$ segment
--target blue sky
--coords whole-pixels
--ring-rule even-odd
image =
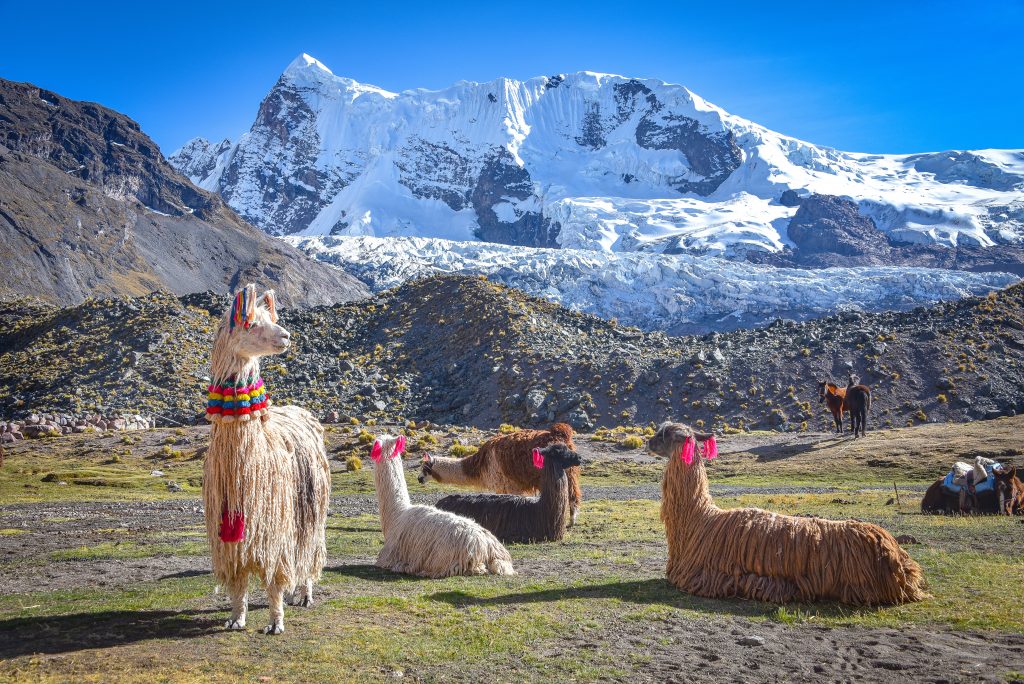
[[[910,152],[957,148],[1024,147],[1024,79],[1020,49],[1024,37],[1024,0],[981,2],[765,2],[569,3],[518,1],[482,6],[477,2],[428,3],[230,2],[127,3],[31,2],[0,0],[0,13],[7,28],[0,49],[0,77],[37,84],[73,98],[96,101],[134,117],[168,154],[192,136],[235,137],[249,128],[260,101],[289,62],[301,52],[311,53],[338,74],[393,90],[445,87],[458,80],[486,81],[501,76],[523,78],[585,69],[678,82],[723,108],[784,133],[849,151]]]

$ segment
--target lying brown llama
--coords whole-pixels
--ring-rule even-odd
[[[211,361],[212,384],[209,388],[207,416],[212,423],[210,444],[204,464],[203,497],[214,575],[230,596],[233,611],[225,627],[243,630],[246,621],[248,580],[251,574],[258,575],[266,587],[270,610],[270,623],[263,631],[273,634],[283,633],[283,595],[294,590],[293,601],[301,605],[312,605],[312,583],[319,578],[326,555],[325,526],[330,493],[330,473],[321,425],[309,412],[294,406],[270,407],[267,392],[260,377],[259,357],[284,352],[289,346],[289,332],[278,324],[272,290],[257,298],[255,286],[250,285],[238,293],[216,332]]]
[[[504,543],[525,543],[561,540],[565,534],[569,517],[569,488],[567,469],[580,466],[580,456],[559,441],[533,452],[534,465],[542,474],[539,498],[505,494],[458,494],[445,497],[436,503],[436,507],[474,520],[491,532]]]
[[[423,458],[419,482],[424,485],[428,477],[440,482],[504,494],[534,495],[539,492],[542,475],[532,464],[532,453],[534,449],[541,449],[552,443],[563,443],[571,450],[575,450],[572,427],[564,423],[556,423],[548,430],[519,430],[511,433],[499,435],[483,443],[474,454],[465,458],[454,458],[427,456]],[[575,522],[582,497],[579,482],[580,470],[578,465],[567,469],[570,504],[570,526]]]
[[[647,444],[650,451],[669,459],[662,485],[661,517],[666,527],[669,559],[666,572],[670,582],[683,591],[706,597],[738,597],[780,603],[792,601],[833,600],[855,605],[897,604],[926,598],[921,569],[886,530],[872,524],[854,521],[837,521],[789,516],[753,508],[721,510],[710,497],[703,456],[697,452],[695,439],[705,443],[705,454],[709,459],[718,454],[712,435],[695,433],[686,425],[665,422]]]

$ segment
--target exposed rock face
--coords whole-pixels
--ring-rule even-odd
[[[812,195],[802,201],[788,228],[789,239],[797,245],[800,255],[805,257],[825,253],[856,257],[878,257],[877,263],[884,263],[884,258],[889,252],[888,240],[884,234],[876,228],[872,220],[860,214],[856,203],[844,198],[826,195]]]
[[[472,203],[477,215],[478,227],[475,232],[476,236],[486,241],[525,246],[544,247],[557,247],[558,225],[538,212],[521,209],[534,194],[529,172],[515,163],[510,153],[503,148],[498,148],[484,165],[471,196]],[[503,203],[512,214],[503,220],[496,214],[495,205]],[[509,203],[509,199],[521,201],[518,207]]]
[[[158,148],[130,118],[96,104],[73,101],[31,85],[0,81],[0,238],[4,251],[4,268],[0,270],[0,296],[33,295],[55,303],[72,304],[91,296],[138,295],[162,288],[179,294],[210,289],[223,292],[251,280],[279,290],[283,302],[294,304],[323,304],[363,297],[368,293],[360,283],[339,271],[313,262],[295,250],[270,238],[243,222],[218,196],[197,188],[165,162]]]

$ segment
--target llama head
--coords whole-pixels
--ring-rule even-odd
[[[269,289],[259,296],[255,285],[250,284],[235,294],[230,309],[225,315],[218,329],[215,347],[220,347],[221,353],[242,362],[268,355],[280,353],[288,349],[290,342],[290,333],[278,323],[275,292]]]
[[[421,468],[417,479],[420,484],[425,484],[428,478],[434,475],[432,467],[433,465],[433,457],[425,451],[421,461]]]
[[[717,456],[717,446],[714,441],[714,434],[697,432],[688,426],[681,423],[666,422],[662,424],[653,436],[649,439],[647,447],[650,452],[668,459],[679,456],[689,464],[696,454],[695,441],[699,441],[705,444],[705,456],[710,459]]]
[[[533,449],[533,458],[534,466],[538,468],[549,467],[563,469],[581,465],[582,461],[578,453],[572,450],[565,443],[555,442],[541,449]]]

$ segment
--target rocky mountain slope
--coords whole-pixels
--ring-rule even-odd
[[[54,303],[73,304],[93,296],[138,295],[157,290],[183,293],[210,290],[222,292],[256,279],[279,291],[283,301],[300,304],[326,304],[366,297],[365,286],[338,270],[312,261],[299,252],[248,225],[216,195],[197,188],[167,163],[156,144],[130,118],[96,104],[74,101],[32,85],[0,80],[0,271],[0,297],[37,296]]]
[[[826,428],[827,419],[817,399],[815,380],[830,373],[840,379],[850,367],[875,390],[870,426],[1010,416],[1024,408],[1024,284],[981,296],[900,313],[845,313],[801,323],[779,322],[762,329],[684,337],[642,332],[531,297],[480,278],[445,276],[416,280],[362,302],[282,312],[282,322],[293,332],[294,347],[284,356],[267,359],[263,373],[275,400],[299,403],[326,417],[332,412],[384,419],[398,417],[491,427],[501,422],[533,426],[566,419],[580,428],[651,422],[673,417],[720,429],[771,428],[793,430]],[[0,415],[10,416],[34,410],[153,413],[180,421],[196,419],[201,409],[211,334],[227,298],[200,294],[177,298],[162,294],[61,308],[24,302],[0,304]]]
[[[854,154],[821,147],[776,133],[718,108],[683,87],[658,81],[584,72],[521,81],[461,82],[439,92],[419,89],[395,93],[337,76],[314,58],[302,54],[284,72],[261,104],[251,129],[235,141],[192,140],[169,160],[203,188],[218,192],[248,220],[274,235],[404,235],[610,251],[684,252],[742,258],[775,255],[792,265],[812,265],[823,252],[848,264],[904,263],[970,269],[1012,270],[1022,262],[1019,248],[1024,237],[1024,150],[953,151],[911,155]],[[1014,249],[977,258],[976,250],[1011,244]],[[931,254],[935,245],[962,249],[940,259]],[[901,248],[895,257],[873,243]]]

